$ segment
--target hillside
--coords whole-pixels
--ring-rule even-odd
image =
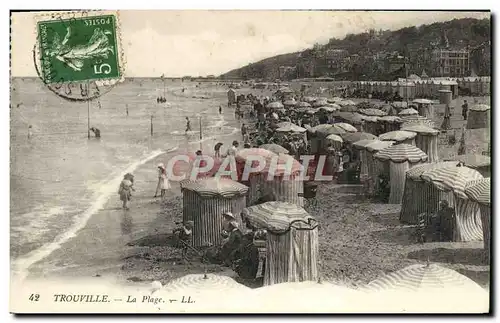
[[[432,24],[404,28],[394,31],[372,30],[368,32],[357,34],[349,34],[342,39],[331,38],[326,45],[317,45],[305,51],[275,56],[225,73],[220,77],[273,80],[279,77],[279,66],[297,66],[297,71],[290,74],[285,78],[332,76],[347,79],[388,79],[404,74],[404,69],[396,71],[387,71],[387,62],[391,55],[399,55],[408,57],[408,67],[409,73],[421,74],[424,69],[431,77],[434,69],[431,60],[432,50],[440,48],[461,49],[470,49],[470,66],[478,75],[490,75],[491,63],[490,48],[491,30],[490,19],[477,19],[467,18]],[[352,63],[340,73],[334,70],[326,63],[325,52],[330,49],[344,49],[351,55],[355,54],[359,55],[355,63]]]

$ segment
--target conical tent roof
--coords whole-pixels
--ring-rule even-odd
[[[423,180],[431,183],[439,189],[445,191],[452,191],[460,197],[466,199],[465,188],[467,182],[483,178],[483,176],[477,171],[471,168],[463,166],[460,167],[452,166],[450,167],[445,167],[434,169],[425,172],[420,176]]]
[[[380,151],[374,155],[374,158],[381,160],[389,160],[396,163],[406,162],[407,161],[411,163],[424,162],[429,158],[423,151],[416,147],[412,145],[406,144],[399,144],[397,145],[393,145]]]
[[[420,181],[424,181],[421,177],[421,175],[427,171],[438,168],[445,167],[455,167],[458,163],[458,161],[447,161],[443,162],[427,163],[420,165],[418,165],[410,169],[406,172],[406,177],[413,180]]]
[[[316,101],[312,104],[314,108],[315,107],[319,107],[328,105],[328,102],[325,100],[319,100],[317,101]]]
[[[402,128],[402,130],[407,131],[413,132],[424,135],[438,135],[439,133],[440,132],[436,129],[429,127],[425,125],[419,124],[416,124],[412,125],[407,125]]]
[[[379,139],[383,141],[389,140],[390,141],[398,141],[396,142],[412,139],[416,137],[416,133],[415,132],[400,130],[396,130],[398,131],[393,131],[389,132],[379,135]]]
[[[284,105],[280,102],[272,102],[267,105],[268,108],[279,109],[284,108]]]
[[[292,225],[297,225],[302,228],[311,230],[317,227],[317,223],[313,217],[307,211],[295,204],[283,202],[275,202],[268,202],[245,208],[243,211],[244,217],[248,219],[251,225],[260,228],[265,229],[273,233],[284,233],[288,231]]]
[[[435,123],[431,120],[425,117],[418,115],[409,115],[405,116],[401,116],[403,121],[401,128],[413,125],[423,125],[427,126],[431,128],[436,128],[436,127]]]
[[[218,177],[207,177],[195,181],[187,180],[181,181],[180,185],[182,190],[187,190],[195,192],[201,196],[206,198],[219,196],[226,198],[230,198],[234,196],[239,196],[244,195],[248,192],[248,187],[244,185],[234,181],[230,179]]]
[[[326,139],[330,141],[334,141],[338,142],[343,143],[343,139],[339,135],[333,134],[331,134],[327,136]]]
[[[350,100],[344,100],[337,102],[339,105],[343,106],[356,105],[356,103],[354,101]]]
[[[358,113],[369,116],[386,116],[387,114],[387,113],[381,110],[373,108],[370,108],[366,109],[360,109],[358,112]]]
[[[382,122],[395,123],[403,123],[403,119],[399,118],[401,117],[393,116],[383,116],[378,118],[378,120]]]
[[[477,104],[470,107],[471,112],[472,111],[480,111],[482,112],[490,110],[492,108],[488,105],[484,104]]]
[[[334,126],[337,127],[338,127],[346,131],[347,132],[357,132],[357,129],[353,126],[347,123],[342,123],[343,122],[339,123],[335,123]]]
[[[369,133],[363,132],[354,132],[352,133],[346,133],[341,135],[341,136],[345,142],[349,143],[353,143],[364,139],[367,140],[367,139],[372,140],[378,138],[374,135]]]
[[[283,126],[276,129],[277,132],[293,132],[302,133],[307,131],[306,129],[296,125],[292,124],[291,125]]]
[[[329,126],[328,128],[326,124],[325,127],[321,127],[316,130],[316,134],[317,133],[323,136],[327,136],[331,134],[341,135],[347,132],[346,130],[340,127],[335,124],[336,125],[327,125]]]
[[[482,178],[484,179],[474,180],[467,183],[465,189],[465,193],[469,199],[483,205],[491,206],[491,178]]]
[[[297,105],[298,107],[305,108],[310,108],[311,106],[312,105],[306,102],[302,101],[303,102],[299,102]]]
[[[374,142],[366,145],[365,147],[367,151],[372,152],[377,152],[391,146],[396,142],[394,141],[386,141],[374,140]]]
[[[480,286],[472,280],[465,276],[453,270],[433,264],[425,265],[419,264],[415,264],[398,271],[389,274],[379,278],[369,283],[367,288],[377,290],[396,290],[419,291],[428,291],[434,289],[458,289],[484,292]]]
[[[285,100],[283,103],[284,106],[293,106],[297,105],[297,102],[294,100]]]
[[[483,155],[475,154],[467,154],[463,155],[459,155],[455,157],[456,160],[464,163],[465,166],[472,168],[478,168],[491,166],[491,157]]]

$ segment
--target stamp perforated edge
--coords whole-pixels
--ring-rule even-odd
[[[121,26],[120,12],[112,10],[75,10],[73,11],[49,11],[36,13],[33,18],[34,20],[34,35],[36,35],[37,42],[34,47],[36,53],[37,61],[41,56],[40,49],[38,45],[38,23],[41,22],[55,20],[66,20],[74,18],[78,18],[95,17],[103,15],[114,15],[116,24],[115,25],[116,43],[118,64],[120,71],[120,78],[112,78],[104,80],[93,80],[99,86],[114,85],[123,82],[125,79],[126,61],[122,43],[123,40],[121,31],[122,25]]]

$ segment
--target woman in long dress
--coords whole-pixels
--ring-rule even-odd
[[[135,191],[133,187],[133,182],[128,179],[125,176],[120,185],[118,193],[120,197],[120,199],[123,203],[122,208],[128,210],[128,203],[130,200],[132,191]]]

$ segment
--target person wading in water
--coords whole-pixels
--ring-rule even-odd
[[[191,126],[190,121],[188,117],[186,117],[186,128],[185,132],[188,133],[186,132],[191,131]]]

